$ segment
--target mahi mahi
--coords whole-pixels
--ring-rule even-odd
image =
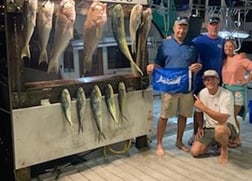
[[[38,63],[40,64],[43,62],[49,63],[48,62],[48,58],[47,49],[47,45],[52,27],[53,16],[54,8],[54,2],[49,1],[51,0],[47,0],[43,2],[42,3],[39,8],[38,12],[37,23],[38,31],[40,46],[40,52],[39,59]]]
[[[107,5],[108,4],[95,1],[90,5],[90,6],[88,10],[86,19],[83,28],[84,32],[83,33],[84,55],[84,58],[82,64],[83,64],[82,73],[83,74],[90,73],[92,68],[92,57],[94,52],[98,45],[98,43],[101,37],[103,32],[104,26],[107,20],[107,15],[106,13]]]
[[[114,6],[112,10],[112,29],[114,36],[119,48],[121,51],[127,58],[130,62],[131,63],[132,71],[134,75],[138,75],[137,71],[138,72],[142,75],[143,75],[143,73],[141,69],[137,66],[132,57],[130,53],[126,39],[125,29],[124,22],[124,12],[121,4],[118,4]]]
[[[136,4],[132,9],[130,15],[130,20],[129,24],[130,24],[129,30],[132,43],[131,48],[132,53],[136,54],[136,37],[137,31],[141,23],[141,18],[142,10],[143,8],[141,4]]]
[[[142,14],[142,22],[139,29],[138,43],[136,63],[142,70],[145,70],[144,74],[148,73],[146,71],[147,64],[150,62],[148,62],[149,58],[148,55],[147,42],[149,34],[151,28],[152,20],[152,12],[151,8],[148,8],[144,10]]]
[[[124,114],[126,107],[127,96],[125,83],[122,80],[120,83],[119,81],[118,88],[118,101],[120,113],[121,117],[128,121],[125,115]]]
[[[53,46],[50,58],[48,69],[49,74],[50,72],[54,72],[58,73],[59,67],[58,63],[59,59],[59,58],[66,48],[69,43],[69,41],[73,38],[73,34],[75,19],[76,19],[75,2],[74,0],[62,0],[59,2],[59,6],[57,11],[55,29],[54,37],[53,42]]]
[[[31,56],[29,46],[30,41],[34,31],[36,25],[36,21],[38,4],[38,0],[25,0],[24,3],[23,7],[24,27],[24,46],[21,51],[21,59],[25,57],[28,57],[30,60]]]
[[[115,98],[112,86],[110,85],[112,84],[108,84],[105,92],[105,97],[107,108],[111,116],[115,123],[116,124],[118,125],[119,123],[118,118],[117,120],[116,107]]]
[[[77,111],[79,123],[79,132],[82,131],[83,133],[83,121],[85,117],[86,111],[86,98],[84,90],[82,87],[79,87],[77,91]]]
[[[64,89],[61,94],[61,102],[64,114],[66,119],[70,125],[71,126],[73,125],[71,113],[71,97],[69,91],[66,89]]]
[[[101,135],[105,140],[106,138],[103,132],[102,127],[103,116],[102,113],[102,95],[100,90],[98,86],[96,85],[95,85],[91,93],[90,101],[91,105],[91,107],[94,117],[97,129],[98,129],[99,136],[98,137],[98,141],[102,140],[101,139]]]

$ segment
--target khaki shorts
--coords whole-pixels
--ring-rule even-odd
[[[161,96],[161,106],[160,117],[164,119],[165,119],[177,116],[178,114],[187,117],[192,117],[194,101],[192,94],[192,93],[183,94],[183,93],[172,94],[166,93],[162,93]]]
[[[236,91],[232,94],[234,94],[234,99],[235,105],[243,106],[244,104],[244,99],[243,95],[241,91]]]
[[[199,139],[198,141],[207,146],[208,147],[212,145],[216,144],[216,141],[214,137],[215,129],[213,128],[204,128],[204,136]],[[227,127],[230,129],[231,133],[230,137],[228,138],[232,140],[238,135],[238,134],[233,124],[229,123],[227,123]]]

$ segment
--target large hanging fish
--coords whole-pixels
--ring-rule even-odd
[[[130,53],[126,39],[125,31],[124,18],[124,13],[121,4],[118,4],[114,6],[112,10],[112,29],[114,36],[119,48],[121,51],[127,58],[130,61],[133,74],[136,75],[138,75],[137,71],[138,72],[142,75],[143,75],[143,73],[139,67],[137,66],[132,57]],[[120,61],[119,59],[118,61]]]
[[[119,122],[117,118],[116,107],[115,98],[112,86],[110,85],[112,84],[108,84],[105,92],[105,97],[107,108],[111,116],[115,123],[116,124],[117,124],[118,126]]]
[[[148,8],[144,10],[142,14],[142,20],[141,24],[139,28],[138,44],[137,53],[136,63],[141,69],[145,71],[144,73],[146,73],[146,67],[149,62],[148,63],[149,58],[148,55],[147,42],[149,33],[151,28],[152,20],[152,12],[151,8]]]
[[[87,16],[85,21],[83,29],[84,29],[83,35],[84,53],[84,58],[82,63],[83,67],[82,74],[86,74],[87,72],[91,72],[92,66],[92,56],[94,52],[98,45],[99,40],[102,36],[104,26],[107,20],[107,15],[106,13],[107,5],[108,4],[95,1],[90,5],[90,6],[88,10]]]
[[[66,89],[64,89],[61,94],[61,102],[64,114],[66,119],[70,125],[71,127],[73,124],[72,119],[71,116],[72,118],[71,114],[72,116],[71,109],[71,97],[69,91]]]
[[[79,87],[77,91],[77,111],[79,123],[79,132],[82,131],[83,133],[83,121],[85,117],[86,113],[86,98],[84,90],[82,87]]]
[[[90,101],[91,105],[91,107],[94,117],[97,129],[98,129],[99,136],[98,137],[98,141],[102,140],[101,139],[101,135],[105,140],[106,138],[103,132],[102,127],[103,116],[102,113],[102,95],[100,90],[98,86],[96,85],[95,85],[91,93]]]
[[[51,55],[47,72],[54,72],[58,73],[59,65],[58,66],[58,61],[60,56],[64,51],[69,43],[69,41],[73,38],[73,34],[75,19],[76,19],[75,2],[74,0],[61,0],[57,11],[55,29],[53,44]]]
[[[51,0],[47,0],[43,2],[42,3],[40,7],[39,6],[37,21],[38,32],[40,45],[40,52],[39,59],[38,63],[40,64],[43,62],[49,63],[48,62],[48,58],[47,49],[47,45],[52,27],[53,16],[54,8],[54,2],[49,1]]]
[[[29,46],[30,41],[34,31],[34,29],[36,25],[36,21],[38,4],[38,0],[25,0],[23,6],[24,27],[24,46],[21,51],[21,59],[25,57],[28,57],[30,60],[31,56]]]
[[[143,8],[141,4],[136,4],[132,9],[130,15],[130,20],[129,24],[130,24],[129,30],[132,43],[131,47],[132,53],[136,53],[136,37],[137,31],[141,23],[141,19],[142,11]]]

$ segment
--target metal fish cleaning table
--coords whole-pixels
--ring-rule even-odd
[[[90,98],[87,98],[87,107],[85,117],[83,124],[84,129],[83,133],[78,131],[78,122],[76,100],[74,93],[77,87],[83,86],[80,80],[79,85],[73,84],[68,87],[72,95],[72,116],[73,126],[71,127],[64,116],[61,103],[56,101],[57,96],[53,96],[62,89],[62,86],[52,86],[51,89],[45,91],[42,95],[51,95],[50,100],[55,100],[55,102],[50,103],[46,101],[40,105],[32,106],[28,106],[29,101],[38,102],[41,95],[39,93],[42,89],[32,85],[37,89],[34,88],[29,91],[24,93],[19,97],[27,107],[13,109],[13,118],[12,122],[13,126],[13,131],[15,163],[15,168],[20,169],[59,158],[90,150],[122,141],[150,134],[152,130],[152,104],[153,98],[151,89],[139,89],[139,87],[129,87],[130,83],[140,81],[140,78],[128,78],[124,80],[128,86],[127,99],[125,114],[128,120],[122,120],[120,126],[116,125],[107,110],[105,100],[103,95],[103,110],[102,108],[103,117],[102,128],[106,138],[98,141],[98,133],[93,115],[91,111],[90,102]],[[109,78],[103,76],[103,80],[99,77],[100,82],[95,80],[91,81],[87,80],[91,83],[86,87],[87,95],[92,86],[98,84],[104,91],[104,86],[108,84],[109,82],[115,87],[118,81],[122,81],[122,77],[114,77],[112,82]],[[117,96],[118,95],[115,91],[115,95],[117,114],[118,118],[120,118]],[[21,102],[18,100],[18,96],[14,96],[13,103]],[[137,84],[133,83],[133,85],[140,85],[142,84]],[[64,88],[66,85],[64,81],[64,83]],[[82,81],[86,82],[83,78]]]

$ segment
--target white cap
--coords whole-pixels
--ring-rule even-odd
[[[218,78],[219,80],[219,76],[218,73],[214,70],[206,70],[204,73],[202,78],[204,79],[204,78],[209,76]]]

